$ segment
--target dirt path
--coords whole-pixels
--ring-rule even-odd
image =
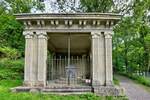
[[[119,81],[120,79],[120,85],[125,88],[125,94],[128,96],[129,100],[150,100],[150,92],[146,91],[143,87],[134,82],[130,79],[126,77],[122,76],[118,76],[118,74],[116,77]]]

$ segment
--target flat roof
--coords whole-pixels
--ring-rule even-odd
[[[21,13],[17,14],[14,14],[14,16],[15,16],[17,20],[37,20],[44,19],[42,20],[51,19],[105,19],[103,20],[107,19],[110,20],[108,19],[113,20],[120,20],[122,15],[114,13]]]

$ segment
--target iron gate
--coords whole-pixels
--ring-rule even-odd
[[[61,56],[57,57],[55,56],[53,57],[48,57],[48,61],[47,74],[47,81],[48,85],[60,85],[58,86],[63,85],[90,85],[91,83],[90,66],[90,60],[89,56],[71,56],[69,61],[70,61],[69,67],[68,64],[68,58],[65,56]]]

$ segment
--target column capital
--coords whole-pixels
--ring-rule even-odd
[[[91,32],[92,38],[99,38],[99,37],[101,34],[101,32]]]
[[[33,38],[33,32],[29,31],[23,31],[23,35],[24,35],[26,39]]]
[[[112,36],[112,32],[105,32],[104,34],[105,38],[110,38],[111,40]]]
[[[38,37],[39,38],[43,39],[47,39],[47,33],[44,31],[37,31],[36,33]]]
[[[40,35],[47,35],[47,33],[48,32],[39,30],[35,32],[37,33],[35,34]]]
[[[25,34],[25,39],[29,39],[33,38],[33,35],[29,34],[27,34],[26,36]]]

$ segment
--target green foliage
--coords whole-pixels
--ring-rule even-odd
[[[22,80],[0,80],[0,87],[11,88],[9,87],[14,87],[22,85]]]
[[[8,13],[27,13],[31,12],[31,9],[34,8],[37,10],[39,10],[43,11],[44,9],[44,5],[43,4],[39,2],[39,0],[34,1],[36,0],[5,0],[0,2],[1,3],[3,4],[2,7],[9,7],[8,11],[10,12]]]
[[[110,12],[111,8],[112,7],[114,2],[112,1],[114,0],[80,0],[81,4],[81,8],[82,8],[84,12]]]
[[[114,6],[114,2],[116,1],[112,0],[79,0],[79,2],[75,0],[56,0],[55,5],[55,6],[59,8],[57,10],[60,12],[110,12],[114,9],[112,9]]]
[[[115,34],[113,40],[113,47],[114,45],[113,52],[113,62],[115,69],[119,70],[118,71],[130,73],[136,73],[137,71],[141,73],[141,72],[143,73],[147,71],[148,73],[150,70],[150,51],[149,46],[150,40],[149,42],[150,37],[149,36],[150,32],[150,28],[147,21],[147,16],[150,6],[150,1],[148,0],[133,0],[133,5],[131,10],[133,14],[130,16],[122,18],[122,19],[120,22],[114,29]]]
[[[15,49],[8,47],[0,47],[0,57],[3,58],[16,59],[20,57],[21,56],[20,53],[21,52],[19,52]]]
[[[116,72],[116,70],[118,71],[130,73],[136,73],[137,71],[141,72],[150,71],[150,45],[149,47],[150,41],[149,33],[150,35],[150,28],[147,22],[147,21],[149,17],[147,16],[150,9],[150,0],[129,0],[131,1],[125,0],[120,0],[122,1],[114,0],[80,0],[81,4],[81,7],[84,12],[108,12],[112,11],[120,13],[122,13],[128,16],[123,16],[123,17],[119,23],[114,29],[115,35],[114,33],[113,40],[113,65],[115,69]]]
[[[23,26],[18,22],[17,22],[13,16],[6,14],[2,14],[4,15],[0,15],[0,41],[1,47],[15,48],[16,49],[20,52],[23,53],[24,49],[24,38],[22,34],[23,28]]]
[[[24,66],[23,59],[17,60],[11,60],[6,58],[4,59],[0,59],[0,80],[5,79],[22,79],[23,78],[23,74]]]
[[[120,85],[120,84],[119,80],[114,77],[113,78],[113,83],[116,85]]]
[[[42,10],[44,9],[44,7],[39,1],[31,0],[4,0],[0,1],[0,45],[1,43],[0,48],[3,47],[5,47],[5,50],[8,50],[9,48],[13,48],[17,49],[17,51],[21,53],[21,56],[24,56],[24,46],[25,42],[24,37],[22,34],[23,30],[23,24],[18,22],[13,15],[15,13],[27,13],[31,12],[31,9]],[[14,51],[13,49],[11,50]],[[5,54],[6,56],[6,53]]]

